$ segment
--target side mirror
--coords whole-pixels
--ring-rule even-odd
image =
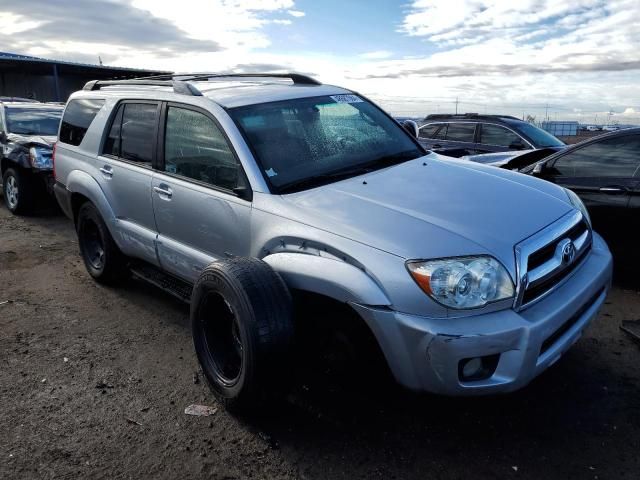
[[[409,120],[404,120],[401,125],[404,129],[411,134],[414,138],[418,138],[419,134],[419,128],[415,121]]]
[[[539,176],[543,173],[546,168],[546,162],[544,161],[543,161],[536,163],[533,169],[532,174],[535,176]]]

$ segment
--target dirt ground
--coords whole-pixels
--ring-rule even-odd
[[[299,381],[282,408],[261,418],[239,419],[221,410],[209,417],[186,416],[183,409],[192,403],[217,406],[203,381],[193,381],[199,369],[191,344],[187,306],[136,280],[117,288],[105,288],[92,282],[79,259],[73,225],[58,212],[44,212],[29,218],[12,217],[0,203],[0,479],[69,479],[84,478],[137,479],[182,478],[419,479],[520,478],[631,479],[640,476],[640,347],[618,329],[621,321],[640,318],[639,288],[618,283],[594,326],[559,362],[519,393],[496,397],[454,399],[411,394],[381,382],[361,391],[317,388],[312,381]]]

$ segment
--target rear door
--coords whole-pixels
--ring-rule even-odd
[[[603,235],[613,249],[620,251],[634,248],[635,236],[630,234],[637,222],[634,218],[637,207],[629,208],[632,194],[637,190],[638,178],[635,176],[640,166],[640,135],[621,135],[589,143],[561,155],[554,160],[544,171],[543,177],[551,181],[574,191],[581,197],[592,218],[594,229]],[[634,197],[633,205],[637,204]]]
[[[479,134],[477,148],[479,153],[487,153],[508,151],[512,150],[514,151],[534,148],[530,144],[514,131],[506,127],[500,125],[487,123],[481,123],[479,130]]]
[[[200,273],[210,262],[228,257],[249,255],[251,202],[242,198],[241,189],[250,190],[240,163],[222,129],[211,114],[196,107],[175,103],[168,103],[163,106],[163,118],[158,148],[160,153],[152,184],[153,204],[158,232],[158,253],[162,268],[188,281],[194,282]]]
[[[444,137],[445,141],[445,147],[451,151],[452,156],[458,157],[468,155],[476,154],[477,152],[475,140],[475,135],[477,124],[473,122],[450,122],[447,127]]]
[[[102,153],[98,158],[99,174],[97,178],[113,210],[118,222],[118,233],[124,253],[158,265],[155,244],[157,234],[151,196],[152,164],[156,155],[156,142],[160,110],[160,102],[136,100],[123,101],[114,109],[108,134],[104,142]]]

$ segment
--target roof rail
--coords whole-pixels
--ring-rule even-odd
[[[89,91],[99,90],[103,87],[110,86],[157,86],[172,87],[174,92],[180,94],[192,96],[202,96],[202,93],[194,86],[186,82],[178,80],[144,79],[130,79],[126,80],[95,80],[87,82],[82,90]]]
[[[177,74],[159,75],[147,77],[142,77],[135,80],[166,80],[183,81],[203,81],[211,79],[238,78],[279,78],[290,79],[294,84],[307,85],[322,85],[320,82],[309,76],[296,73],[211,73],[203,72],[201,73],[193,73]]]
[[[431,114],[426,116],[423,120],[444,119],[471,119],[475,118],[480,119],[506,119],[521,120],[515,117],[508,115],[493,115],[489,114],[467,113],[462,114]]]
[[[21,97],[0,96],[0,102],[10,102],[31,103],[41,103],[40,101],[36,99],[32,99]]]

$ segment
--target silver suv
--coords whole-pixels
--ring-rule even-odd
[[[410,389],[456,395],[482,394],[511,391],[523,386],[552,364],[579,338],[604,301],[611,282],[612,260],[606,244],[591,228],[589,216],[580,200],[568,190],[525,175],[443,157],[424,151],[416,139],[381,109],[361,95],[299,75],[214,75],[202,74],[120,81],[93,81],[71,96],[64,114],[55,156],[56,195],[65,213],[75,221],[82,257],[91,276],[101,282],[116,282],[131,272],[190,302],[194,344],[205,375],[215,394],[226,406],[249,407],[282,383],[293,344],[306,320],[321,310],[320,323],[339,326],[327,305],[351,312],[378,345],[396,381]],[[294,321],[293,299],[313,297],[314,302],[299,302]]]

